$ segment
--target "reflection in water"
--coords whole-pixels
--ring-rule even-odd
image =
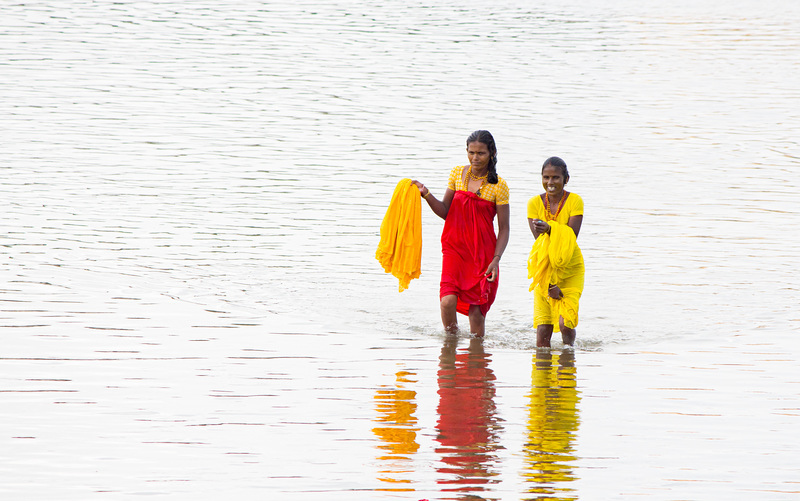
[[[447,476],[439,479],[437,483],[451,485],[443,491],[472,492],[485,490],[484,484],[498,482],[491,479],[498,474],[492,466],[497,459],[493,452],[500,447],[497,443],[497,435],[500,429],[493,399],[495,394],[493,371],[488,366],[490,355],[484,351],[482,338],[471,338],[468,349],[457,353],[458,336],[449,336],[445,339],[440,358],[440,368],[438,373],[439,397],[437,432],[437,440],[441,446],[435,451],[442,455],[442,465],[436,471]],[[469,496],[464,499],[482,499],[476,496]]]
[[[573,489],[564,484],[575,480],[571,465],[575,460],[573,442],[579,424],[577,404],[580,400],[576,386],[576,373],[573,349],[566,349],[559,354],[544,350],[537,350],[532,373],[532,386],[530,396],[528,428],[528,439],[524,450],[526,466],[523,475],[531,484],[526,492],[538,495],[530,499],[549,499],[572,500],[577,499]]]
[[[417,406],[415,402],[416,391],[405,389],[406,384],[417,382],[411,378],[415,374],[405,371],[398,371],[396,375],[396,384],[394,388],[385,386],[377,391],[375,398],[378,416],[375,420],[382,425],[372,429],[376,436],[380,438],[382,442],[378,447],[386,453],[377,458],[385,463],[384,469],[380,471],[379,480],[384,482],[406,484],[412,481],[403,477],[411,472],[411,455],[417,451],[419,446],[416,440],[416,433],[419,429],[416,425],[418,419],[414,416]],[[409,491],[414,489],[398,487],[381,489],[395,491]]]

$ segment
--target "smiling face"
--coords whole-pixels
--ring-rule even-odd
[[[564,188],[569,178],[565,178],[561,169],[549,164],[542,169],[542,184],[547,194],[557,198],[563,194]]]
[[[487,145],[481,142],[476,141],[468,144],[467,147],[468,158],[473,171],[474,172],[482,172],[488,168],[489,161],[491,156]]]

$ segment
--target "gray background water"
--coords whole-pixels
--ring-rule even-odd
[[[797,424],[800,412],[798,316],[800,111],[800,4],[791,1],[609,2],[577,0],[540,2],[442,2],[435,5],[394,2],[48,2],[3,4],[0,38],[0,156],[2,201],[0,245],[0,493],[6,499],[219,498],[342,499],[577,498],[584,499],[793,499],[800,494]],[[441,387],[449,376],[439,358],[446,345],[438,319],[439,219],[424,211],[423,275],[402,294],[374,259],[380,222],[397,180],[412,176],[441,195],[451,166],[465,163],[464,140],[476,128],[491,129],[498,143],[500,172],[511,188],[512,234],[475,381],[491,408],[492,444],[483,443],[485,484],[469,472],[442,472]],[[568,187],[585,198],[586,217],[579,241],[588,265],[574,367],[549,384],[570,394],[569,451],[553,461],[571,472],[557,481],[528,475],[537,390],[526,260],[532,241],[525,219],[525,202],[540,191],[541,161],[554,153],[567,160],[572,176]],[[415,451],[386,456],[381,426],[414,436]],[[383,411],[399,402],[407,410],[405,422]],[[462,475],[464,492],[452,492],[446,479]],[[463,338],[456,351],[466,357],[468,341]]]

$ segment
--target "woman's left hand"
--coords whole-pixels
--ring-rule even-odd
[[[559,299],[563,298],[563,293],[560,288],[556,285],[551,285],[548,290],[548,295],[553,299]]]
[[[484,274],[489,282],[494,282],[497,277],[499,266],[499,258],[495,257],[491,262],[487,268]]]

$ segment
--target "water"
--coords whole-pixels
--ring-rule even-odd
[[[795,2],[572,2],[441,3],[351,2],[38,2],[4,6],[0,53],[0,125],[2,129],[0,336],[0,492],[4,499],[127,499],[145,496],[178,499],[632,499],[794,499],[800,494],[797,426],[800,413],[797,268],[800,263],[797,202],[800,123],[800,12]],[[483,343],[442,334],[437,306],[441,221],[428,211],[423,213],[423,274],[403,294],[373,259],[381,220],[397,180],[416,177],[441,195],[451,166],[465,163],[464,140],[476,128],[491,129],[498,143],[500,172],[511,188],[512,239],[502,262],[502,280]],[[583,196],[587,210],[579,241],[588,267],[576,351],[536,353],[525,263],[532,240],[525,219],[525,202],[541,190],[537,172],[545,157],[565,157],[572,175],[568,188]]]

